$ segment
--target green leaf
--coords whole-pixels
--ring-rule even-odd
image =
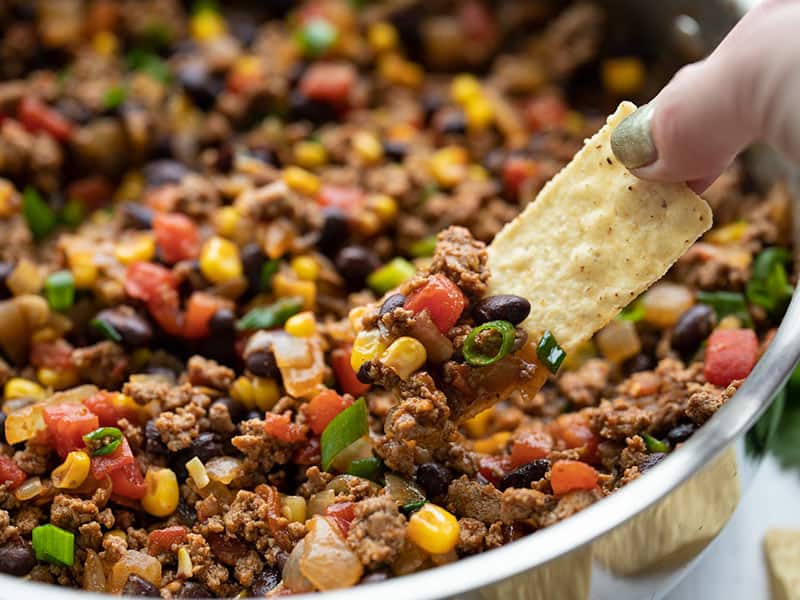
[[[86,210],[83,203],[79,200],[75,199],[70,199],[65,205],[61,212],[60,218],[64,224],[70,227],[76,227],[82,223],[85,217]]]
[[[744,295],[740,293],[724,291],[710,292],[700,291],[697,295],[698,301],[704,304],[711,306],[715,311],[718,321],[727,316],[732,315],[740,319],[745,327],[752,327],[753,325]]]
[[[283,325],[289,317],[299,312],[303,305],[303,299],[296,297],[288,297],[277,300],[274,304],[266,306],[253,308],[237,322],[237,329],[242,330],[271,329]]]
[[[746,297],[750,303],[761,307],[774,316],[781,316],[788,304],[793,292],[793,287],[789,284],[786,266],[791,262],[791,254],[784,248],[771,247],[762,251],[756,258],[753,264],[752,275],[746,286]]]
[[[346,447],[369,432],[366,404],[363,396],[331,420],[323,432],[321,438],[321,463],[323,470],[328,470],[336,456]]]
[[[428,500],[424,499],[422,500],[407,503],[402,506],[401,509],[404,513],[409,514],[415,512],[425,505]]]
[[[51,233],[56,226],[57,222],[57,218],[55,213],[52,209],[42,198],[38,191],[34,188],[29,186],[25,189],[23,194],[22,211],[29,228],[35,239],[39,240],[44,238]]]

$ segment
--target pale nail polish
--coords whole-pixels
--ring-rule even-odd
[[[651,127],[654,110],[651,103],[640,107],[634,112],[623,120],[612,133],[611,140],[612,151],[619,160],[629,169],[635,169],[652,164],[658,157],[658,153],[652,138]]]

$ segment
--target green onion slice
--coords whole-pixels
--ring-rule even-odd
[[[464,342],[462,352],[467,363],[473,366],[486,366],[496,362],[509,354],[513,346],[515,337],[515,328],[509,321],[497,320],[485,323],[471,330]],[[485,341],[479,342],[478,337],[484,338],[487,336],[482,332],[494,332],[493,338],[500,337],[495,354],[491,355],[483,354],[481,346]]]
[[[42,560],[52,563],[67,566],[72,566],[74,561],[74,534],[51,524],[47,524],[35,527],[32,531],[32,543],[37,561]]]
[[[421,500],[407,503],[402,506],[401,505],[401,509],[404,513],[409,514],[415,512],[421,508],[428,501],[425,499]]]
[[[369,428],[365,401],[363,396],[331,420],[324,430],[321,437],[321,463],[323,470],[328,470],[336,456],[346,447],[368,433]]]
[[[437,242],[437,236],[433,235],[419,240],[410,245],[409,252],[412,256],[416,258],[433,256]]]
[[[288,318],[299,312],[303,305],[303,300],[298,297],[288,297],[277,300],[274,304],[262,307],[257,307],[252,309],[237,322],[237,329],[242,330],[270,329],[283,325]]]
[[[92,456],[104,456],[112,453],[122,444],[122,432],[117,427],[101,427],[83,436],[84,441],[88,447],[90,442],[103,442],[103,445],[91,451]]]
[[[660,440],[646,433],[642,433],[641,436],[644,441],[647,448],[648,452],[653,453],[665,453],[669,451],[669,446],[668,442]]]
[[[382,294],[396,287],[414,275],[416,270],[413,264],[401,257],[397,257],[388,263],[374,271],[368,276],[367,281],[368,286],[374,290],[377,294]]]
[[[32,187],[27,187],[23,194],[22,211],[28,225],[34,237],[38,240],[43,238],[50,234],[56,226],[57,222],[57,218],[55,213],[52,209],[42,198],[38,191]]]
[[[84,205],[79,199],[70,199],[65,205],[61,212],[60,218],[63,223],[70,227],[76,227],[81,224],[85,217],[86,210]]]
[[[354,460],[352,460],[345,473],[364,478],[373,481],[377,481],[379,477],[382,464],[381,460],[376,457],[368,457]]]
[[[58,311],[63,311],[68,309],[74,304],[75,290],[75,283],[74,278],[71,272],[67,270],[62,270],[53,273],[45,280],[45,295],[51,309]]]
[[[547,329],[542,336],[537,347],[537,355],[540,361],[545,364],[552,373],[556,373],[566,357],[566,352],[561,348],[553,334]]]
[[[645,312],[643,303],[638,299],[632,302],[624,308],[622,309],[617,318],[623,320],[634,322],[640,322],[644,317]]]
[[[746,286],[746,297],[750,303],[761,307],[773,314],[781,312],[786,308],[794,290],[788,280],[786,266],[791,260],[791,254],[784,248],[771,247],[762,251],[756,258],[753,264],[752,275]]]
[[[103,107],[107,110],[113,110],[121,106],[125,102],[127,95],[127,89],[122,86],[112,86],[106,90],[103,96]]]
[[[713,308],[719,321],[726,316],[733,315],[740,319],[746,327],[752,327],[752,320],[748,310],[747,303],[743,294],[735,292],[723,291],[712,292],[700,291],[697,294],[698,301]]]
[[[336,42],[338,38],[338,33],[336,29],[327,19],[315,18],[307,23],[299,33],[298,40],[304,51],[308,55],[314,57],[320,56],[329,50]]]
[[[95,318],[90,321],[90,325],[98,330],[109,340],[116,342],[122,342],[122,335],[108,322],[101,318]]]
[[[279,269],[280,263],[280,259],[273,259],[265,262],[261,268],[260,277],[260,291],[267,291],[271,289],[272,279]]]

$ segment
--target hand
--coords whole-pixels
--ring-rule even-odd
[[[611,137],[612,149],[621,162],[642,178],[668,182],[685,181],[698,193],[706,189],[744,148],[754,141],[769,143],[791,160],[800,163],[800,0],[768,0],[747,13],[707,59],[681,69],[669,84],[649,103],[641,107],[620,124]]]

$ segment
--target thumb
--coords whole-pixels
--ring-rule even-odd
[[[796,108],[800,102],[800,71],[796,68],[800,57],[800,1],[770,2],[748,13],[707,60],[683,68],[652,102],[642,107],[620,124],[612,137],[612,147],[617,157],[639,177],[662,181],[686,181],[697,191],[702,191],[721,173],[744,147],[756,140],[770,143],[790,159],[800,162],[800,122]]]

